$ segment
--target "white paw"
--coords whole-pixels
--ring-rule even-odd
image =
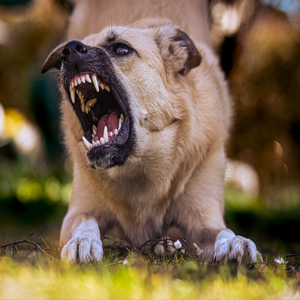
[[[214,250],[214,258],[217,262],[223,259],[236,260],[240,263],[243,257],[248,257],[252,264],[256,262],[257,255],[261,257],[257,250],[256,246],[253,241],[240,236],[236,236],[232,231],[223,230],[217,235]]]
[[[73,261],[79,263],[79,264],[86,263],[93,261],[102,261],[103,251],[102,243],[100,237],[100,232],[97,223],[93,220],[88,220],[82,222],[75,230],[72,237],[68,242],[63,248],[61,254],[61,258],[64,260]]]

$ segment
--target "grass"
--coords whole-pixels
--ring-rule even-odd
[[[298,257],[293,258],[286,264],[278,264],[274,262],[274,257],[264,257],[264,263],[249,267],[245,261],[240,265],[234,262],[222,263],[203,263],[193,257],[187,252],[183,255],[178,252],[174,257],[165,256],[161,257],[150,254],[128,253],[119,248],[106,252],[103,262],[98,264],[79,265],[63,262],[59,260],[60,249],[55,244],[51,244],[51,250],[46,251],[50,257],[31,245],[23,243],[11,247],[1,248],[0,253],[0,299],[264,299],[268,298],[273,299],[297,297],[300,284],[300,277]]]

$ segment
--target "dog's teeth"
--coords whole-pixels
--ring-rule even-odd
[[[110,132],[110,136],[114,135],[112,134],[114,133]]]
[[[89,75],[87,73],[86,75],[86,79],[90,84],[92,82]]]
[[[95,88],[98,93],[99,91],[99,87],[97,79],[97,77],[94,73],[92,76],[92,80]]]
[[[114,134],[117,135],[118,134],[118,130],[116,129],[115,128]]]
[[[84,102],[81,102],[81,109],[83,113],[85,111],[85,107]]]
[[[124,120],[124,117],[122,113],[121,113],[120,117],[121,121],[122,124]]]
[[[75,90],[76,89],[72,88],[70,90],[71,99],[74,105],[75,101]]]
[[[92,144],[94,146],[98,145],[97,144],[93,139]]]
[[[81,80],[84,84],[85,82],[86,81],[84,76],[83,77],[82,75]]]
[[[71,83],[71,87],[74,88],[74,85],[75,87],[73,80]]]
[[[108,135],[107,126],[105,126],[104,129],[103,137],[105,141],[108,141]]]
[[[106,142],[102,136],[100,139],[100,143],[102,144],[106,143]]]
[[[89,112],[89,107],[87,106],[85,106],[85,113],[88,114]]]
[[[100,145],[101,145],[101,141],[97,140],[99,141],[97,141],[97,146]],[[99,139],[101,140],[103,138]]]
[[[118,131],[120,131],[122,124],[121,124],[119,119]]]
[[[93,133],[92,135],[93,139],[95,136]]]
[[[105,86],[103,83],[100,83],[100,86],[103,91]]]
[[[77,85],[77,81],[75,79],[74,84],[76,87]]]
[[[110,92],[110,90],[109,86],[105,85],[105,89],[109,92]]]
[[[94,124],[93,126],[93,134],[96,135],[97,133],[97,128]]]
[[[82,135],[82,139],[87,150],[89,150],[92,145],[91,142],[90,144],[88,140],[87,142],[87,139],[83,136]]]
[[[97,101],[97,99],[96,98],[89,100],[86,104],[86,106],[93,107]]]
[[[82,84],[81,83],[81,81],[79,77],[77,80],[78,81],[78,85]]]

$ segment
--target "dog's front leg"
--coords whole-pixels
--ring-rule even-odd
[[[72,236],[62,249],[61,256],[62,259],[79,263],[87,263],[93,261],[102,261],[103,251],[102,243],[100,237],[100,232],[97,221],[92,216],[88,214],[83,213],[78,215],[74,218],[66,216],[62,230],[61,243],[65,243],[63,241],[68,234],[71,234],[66,232],[73,232]]]

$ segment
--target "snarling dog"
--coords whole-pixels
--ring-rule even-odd
[[[68,211],[61,230],[62,258],[79,262],[101,261],[103,254],[101,238],[111,226],[119,226],[130,243],[137,249],[148,240],[169,235],[174,226],[190,244],[195,243],[205,251],[207,260],[214,258],[218,261],[224,258],[241,260],[243,256],[249,257],[252,263],[256,261],[257,249],[252,241],[236,235],[226,227],[223,219],[224,207],[224,174],[226,163],[224,148],[227,140],[231,122],[232,108],[227,86],[217,60],[209,47],[193,42],[187,34],[167,20],[149,20],[140,24],[139,28],[121,27],[107,28],[80,41],[74,40],[59,46],[50,54],[44,64],[42,73],[54,67],[60,70],[58,78],[63,98],[61,105],[62,123],[66,146],[74,163],[74,177],[72,194]]]

